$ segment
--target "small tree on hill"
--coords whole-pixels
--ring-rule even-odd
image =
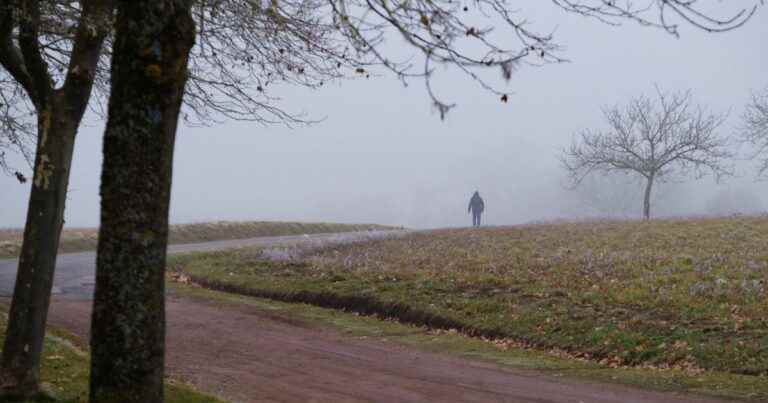
[[[651,195],[654,184],[676,175],[692,175],[698,178],[710,171],[718,177],[731,172],[727,161],[732,155],[728,148],[728,140],[719,135],[717,130],[724,121],[725,115],[708,112],[705,108],[693,104],[690,92],[667,94],[657,90],[657,99],[640,96],[633,99],[625,106],[616,106],[604,109],[603,114],[608,125],[606,131],[585,130],[576,136],[570,146],[562,151],[561,162],[574,186],[579,184],[585,176],[600,172],[604,173],[620,171],[634,173],[644,178],[645,188],[643,195],[643,219],[651,219]]]

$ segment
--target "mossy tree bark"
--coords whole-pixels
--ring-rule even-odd
[[[35,107],[38,118],[37,148],[23,241],[0,367],[3,397],[27,397],[37,393],[39,386],[39,366],[53,281],[59,238],[61,231],[75,137],[91,95],[95,70],[109,24],[102,23],[109,20],[114,6],[110,0],[83,1],[83,8],[66,77],[62,87],[54,89],[45,64],[37,47],[40,18],[39,5],[37,1],[8,2],[0,7],[0,63],[24,88]],[[20,50],[10,39],[15,26],[19,31]]]
[[[191,0],[125,0],[118,3],[116,34],[111,70],[111,91],[103,149],[104,157],[101,188],[101,225],[98,244],[96,285],[91,334],[91,363],[90,402],[163,402],[164,341],[165,330],[164,282],[173,155],[177,122],[186,81],[188,56],[194,42],[195,25],[190,12]]]
[[[63,215],[76,128],[72,121],[63,116],[58,105],[46,110],[39,120],[39,136],[33,181],[30,196],[23,242],[2,356],[3,393],[7,396],[31,396],[37,392],[39,380],[39,367],[54,273],[59,236],[63,222]]]

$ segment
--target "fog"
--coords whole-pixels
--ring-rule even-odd
[[[395,224],[415,228],[468,226],[467,203],[473,191],[478,189],[486,202],[485,224],[503,225],[553,219],[606,215],[639,218],[643,200],[625,201],[634,188],[629,178],[610,178],[608,187],[595,182],[581,190],[568,190],[557,156],[578,129],[605,127],[600,109],[639,94],[653,94],[654,84],[671,91],[691,89],[696,101],[730,115],[722,131],[733,134],[750,93],[768,85],[768,52],[764,52],[768,29],[765,8],[744,28],[722,34],[708,34],[689,27],[681,27],[682,37],[678,40],[662,31],[629,23],[617,28],[561,12],[549,2],[533,2],[521,9],[544,32],[556,28],[555,35],[571,62],[540,67],[523,66],[506,86],[511,93],[506,104],[457,71],[441,71],[433,85],[442,97],[459,104],[443,120],[433,111],[422,81],[412,79],[406,87],[389,74],[334,83],[316,91],[299,88],[281,88],[282,107],[322,121],[306,127],[265,126],[246,122],[227,122],[209,127],[179,127],[170,220],[176,223],[222,220],[276,220]],[[709,178],[661,184],[655,197],[654,214],[667,216],[761,212],[768,201],[768,185],[755,181],[751,162],[738,160],[738,176],[719,184]],[[91,115],[78,135],[66,215],[66,226],[98,226],[102,123]],[[0,177],[0,227],[23,227],[29,188],[6,176]]]

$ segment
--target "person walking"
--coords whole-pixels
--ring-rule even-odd
[[[475,191],[469,202],[468,211],[472,216],[473,227],[480,227],[481,223],[481,216],[484,210],[485,205],[483,199],[479,196],[479,191]]]

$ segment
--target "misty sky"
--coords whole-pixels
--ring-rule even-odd
[[[654,83],[667,90],[693,90],[695,99],[717,111],[731,111],[723,132],[733,131],[751,91],[768,86],[767,10],[764,6],[746,27],[724,34],[708,34],[686,26],[678,40],[662,31],[627,23],[618,28],[564,13],[549,2],[529,1],[520,9],[543,31],[555,30],[555,36],[572,63],[521,68],[506,86],[512,94],[505,105],[459,72],[441,70],[434,87],[444,97],[459,104],[442,122],[432,109],[422,81],[412,80],[407,88],[390,75],[331,84],[316,92],[301,88],[281,88],[284,108],[326,120],[309,127],[287,128],[234,121],[210,127],[180,127],[177,142],[171,214],[174,223],[220,220],[267,220],[369,222],[419,227],[469,226],[471,219],[466,212],[468,197],[478,188],[487,203],[486,223],[500,225],[592,214],[584,195],[563,188],[564,176],[556,156],[577,129],[604,127],[599,107],[624,101],[641,93],[652,94]],[[77,140],[66,217],[67,226],[98,226],[102,123],[92,117],[85,122]],[[748,194],[752,206],[768,201],[768,183],[754,181],[749,163],[739,163],[742,176],[716,186],[711,180],[670,184],[661,188],[656,212],[667,215],[710,213],[713,199],[728,194],[736,205]],[[0,177],[0,227],[23,227],[29,188],[8,177]],[[638,198],[635,211],[640,214],[642,201]]]

